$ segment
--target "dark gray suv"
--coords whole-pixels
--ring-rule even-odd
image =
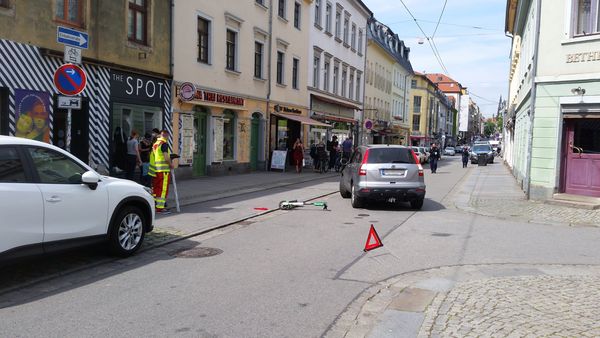
[[[342,197],[351,199],[351,203],[354,208],[360,208],[367,199],[371,200],[395,202],[410,202],[412,208],[418,209],[422,207],[426,191],[423,169],[417,156],[411,148],[397,145],[369,145],[358,147],[347,164],[342,171],[339,190]]]

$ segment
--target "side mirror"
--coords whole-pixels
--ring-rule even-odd
[[[91,190],[95,190],[97,188],[100,177],[95,173],[91,171],[87,171],[82,175],[81,180],[82,183],[88,185],[88,186]]]

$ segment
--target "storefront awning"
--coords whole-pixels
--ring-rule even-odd
[[[313,93],[310,95],[321,101],[341,106],[347,108],[360,110],[361,108],[360,106],[355,104],[339,101],[335,99],[319,95]]]
[[[353,124],[357,123],[357,120],[345,117],[337,116],[322,114],[314,113],[312,118],[319,120],[323,120],[341,122],[349,123]]]
[[[296,121],[306,125],[318,126],[327,128],[331,128],[332,126],[328,124],[320,122],[308,117],[299,115],[290,114],[275,112],[274,112],[270,114],[277,116],[288,119]]]

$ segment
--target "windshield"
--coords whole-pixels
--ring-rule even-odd
[[[368,158],[368,163],[407,163],[414,164],[415,162],[413,157],[409,149],[403,148],[373,148],[369,149]]]
[[[474,145],[473,150],[473,152],[489,152],[491,151],[491,147],[488,145]]]

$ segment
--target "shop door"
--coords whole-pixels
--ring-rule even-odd
[[[569,119],[565,124],[566,129],[564,153],[565,157],[564,184],[566,193],[571,194],[600,197],[600,119]]]
[[[72,110],[71,135],[70,153],[72,154],[85,163],[89,163],[89,116],[88,111],[89,105],[87,100],[82,100],[82,110]],[[67,119],[67,110],[61,109],[55,109],[54,113],[53,144],[63,149],[66,149]]]
[[[205,112],[196,112],[194,118],[195,147],[194,151],[193,164],[193,174],[196,176],[206,176],[207,142],[207,136],[206,138],[207,130],[208,114]]]
[[[250,166],[251,170],[256,170],[258,165],[259,145],[259,135],[260,117],[255,114],[252,119],[251,124],[251,131],[250,154]]]

